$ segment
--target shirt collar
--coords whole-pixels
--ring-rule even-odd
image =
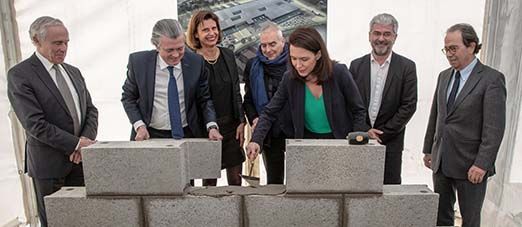
[[[40,60],[47,71],[50,72],[50,69],[51,71],[53,65],[55,64],[51,62],[37,51],[35,51],[35,53],[38,59]]]
[[[468,65],[461,70],[460,71],[461,76],[462,80],[467,80],[476,64],[477,64],[478,60],[476,57],[468,64]]]
[[[157,56],[158,60],[157,61],[159,65],[161,70],[166,70],[169,65],[164,61],[162,57],[158,54]],[[176,69],[181,70],[181,61],[179,64],[172,66]]]
[[[393,53],[391,52],[386,59],[384,63],[388,63],[389,64],[391,60],[392,55]],[[371,62],[373,62],[377,63],[375,59],[373,51],[370,53]]]

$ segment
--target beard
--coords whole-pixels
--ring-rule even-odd
[[[392,42],[380,41],[374,41],[372,44],[372,48],[375,55],[380,56],[384,56],[388,55],[391,51],[392,46],[393,44]]]

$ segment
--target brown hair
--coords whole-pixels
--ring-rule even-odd
[[[289,41],[290,45],[301,48],[305,49],[314,53],[321,53],[321,57],[318,59],[314,68],[310,74],[316,76],[318,80],[317,83],[320,84],[328,80],[332,77],[333,65],[332,61],[329,56],[326,46],[320,34],[314,28],[308,27],[299,27],[291,33],[289,37]],[[303,80],[305,78],[300,77],[297,71],[292,64],[290,77],[293,79],[297,78]],[[289,59],[289,63],[291,64],[291,59]]]
[[[220,27],[219,20],[218,16],[212,12],[207,10],[202,10],[198,11],[192,15],[188,25],[187,32],[187,39],[186,41],[189,47],[193,49],[198,49],[202,48],[201,44],[198,38],[196,38],[197,30],[198,26],[203,23],[203,21],[210,19],[212,19],[216,24],[217,28],[219,31],[218,39],[217,44],[221,43],[223,35]]]
[[[473,54],[477,54],[481,48],[483,44],[479,44],[479,38],[472,26],[469,24],[463,23],[459,23],[461,24],[456,24],[448,28],[447,32],[451,32],[460,31],[462,37],[463,43],[466,47],[470,47],[471,43],[475,43],[475,47],[473,53]]]

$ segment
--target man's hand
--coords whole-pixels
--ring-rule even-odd
[[[150,137],[148,130],[147,130],[145,125],[141,125],[143,126],[138,127],[136,136],[135,137],[135,141],[139,141],[148,140]]]
[[[382,143],[382,141],[379,136],[383,134],[383,131],[373,128],[369,129],[367,133],[368,133],[368,135],[371,139],[375,139],[380,143]]]
[[[81,136],[79,142],[79,144],[77,149],[80,150],[81,148],[89,146],[95,143],[97,141],[95,141],[83,136]]]
[[[250,142],[247,147],[247,155],[249,160],[251,161],[255,160],[259,153],[260,149],[260,145],[254,142]]]
[[[468,179],[470,182],[474,184],[478,184],[482,182],[484,177],[486,173],[486,171],[474,165],[468,170]]]
[[[239,140],[239,143],[240,147],[243,147],[244,139],[244,131],[245,123],[242,123],[237,127],[236,132],[236,140]]]
[[[69,156],[69,160],[74,163],[77,164],[78,164],[82,161],[82,157],[81,150],[77,150],[75,151]]]
[[[424,164],[426,167],[431,169],[432,159],[432,158],[431,154],[425,154],[423,158]]]
[[[252,127],[251,125],[252,131],[253,132],[254,131],[257,125],[259,119],[257,116],[252,122]]]
[[[223,138],[223,137],[219,132],[217,129],[213,128],[209,130],[208,134],[208,138],[211,140],[222,140]]]

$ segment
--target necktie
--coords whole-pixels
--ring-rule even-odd
[[[77,110],[76,112],[76,107],[69,87],[67,84],[63,74],[61,72],[58,65],[54,64],[52,67],[55,71],[57,87],[61,94],[65,102],[70,114],[73,121],[74,133],[77,137],[80,133],[80,125]]]
[[[174,77],[173,66],[168,66],[167,68],[169,72],[168,95],[168,101],[169,113],[171,129],[172,137],[175,139],[182,139],[184,136],[181,119],[181,115],[180,108],[178,91],[176,82],[176,78]]]
[[[452,109],[456,98],[460,83],[460,79],[461,75],[459,70],[455,74],[454,82],[451,90],[450,95],[448,99],[447,106],[447,112],[450,113],[448,112]]]

